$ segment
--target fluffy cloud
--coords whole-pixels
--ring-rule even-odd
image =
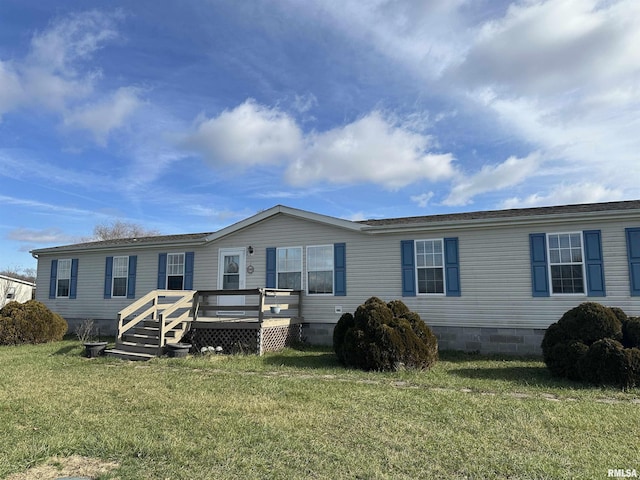
[[[202,118],[198,120],[195,132],[186,137],[183,142],[185,147],[198,151],[213,165],[233,165],[243,167],[254,165],[277,164],[297,154],[302,146],[302,134],[297,124],[293,118],[275,108],[270,108],[260,105],[250,99],[232,110],[226,110],[216,117],[210,119]]]
[[[468,204],[474,196],[484,193],[503,189],[517,185],[536,172],[540,164],[540,156],[536,153],[524,158],[511,157],[501,164],[493,165],[486,165],[477,173],[467,177],[463,176],[457,179],[449,195],[443,203],[450,206]]]
[[[453,157],[450,153],[438,154],[429,152],[430,137],[406,129],[383,117],[381,113],[374,111],[366,116],[347,125],[324,132],[311,134],[307,139],[305,149],[286,170],[286,178],[292,185],[302,186],[321,181],[339,184],[369,182],[381,185],[390,189],[396,189],[420,180],[439,181],[449,178],[454,174]]]
[[[67,234],[58,228],[49,228],[40,230],[36,229],[18,228],[10,231],[7,235],[7,239],[22,242],[45,244],[59,244],[70,243],[78,241],[78,238]]]
[[[638,74],[640,64],[640,51],[636,48],[640,41],[640,4],[635,0],[603,3],[592,0],[554,0],[550,1],[537,1],[510,5],[504,17],[484,24],[462,64],[450,72],[452,76],[468,85],[492,85],[511,94],[543,95],[554,94],[568,90],[600,88],[612,81],[617,83],[621,80]]]
[[[265,107],[252,100],[248,100],[236,108],[222,112],[219,116],[208,119],[198,119],[194,132],[188,135],[182,142],[185,147],[199,152],[214,166],[232,165],[244,168],[255,165],[285,165],[285,179],[291,186],[304,187],[319,182],[338,184],[347,184],[367,182],[378,184],[390,189],[396,189],[421,180],[438,181],[450,178],[454,175],[453,157],[450,153],[440,154],[429,152],[431,137],[412,131],[408,126],[400,125],[375,111],[351,123],[323,132],[312,132],[305,135],[292,117],[278,109]]]
[[[116,23],[123,16],[119,12],[107,14],[95,10],[60,18],[50,24],[48,29],[33,35],[29,52],[24,58],[6,62],[0,61],[0,115],[20,107],[42,110],[46,109],[60,115],[66,127],[90,130],[98,142],[104,144],[110,131],[123,125],[124,121],[140,104],[133,88],[123,88],[110,95],[110,99],[97,101],[92,98],[96,81],[101,75],[100,71],[86,67],[83,62],[90,60],[94,53],[107,43],[118,39]]]
[[[73,128],[90,130],[99,144],[104,145],[108,135],[111,131],[122,126],[130,115],[138,108],[141,103],[136,89],[124,87],[119,89],[108,99],[92,104],[84,105],[65,116],[64,122],[65,126]]]

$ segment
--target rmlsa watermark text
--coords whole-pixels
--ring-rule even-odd
[[[615,478],[638,478],[638,475],[636,469],[608,469],[608,477]]]

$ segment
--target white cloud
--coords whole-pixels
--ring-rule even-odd
[[[419,195],[412,196],[410,197],[412,201],[416,203],[420,208],[425,208],[433,197],[434,196],[434,192],[430,192],[426,193],[423,193]]]
[[[58,228],[52,227],[54,228],[41,229],[17,228],[10,231],[7,235],[7,239],[22,242],[34,243],[55,244],[73,243],[79,240],[77,237],[67,234]]]
[[[302,133],[293,118],[275,108],[270,108],[257,104],[253,99],[249,99],[232,110],[226,110],[216,117],[209,119],[202,118],[198,120],[195,132],[186,137],[183,142],[186,147],[198,151],[211,163],[216,166],[225,165],[232,165],[243,167],[254,165],[263,165],[278,164],[291,157],[301,150],[302,142]]]
[[[95,52],[108,43],[120,38],[115,26],[122,17],[121,12],[109,13],[89,11],[70,15],[53,21],[46,30],[33,35],[29,52],[24,58],[6,62],[0,61],[0,115],[21,107],[42,111],[46,109],[61,116],[65,125],[90,130],[98,142],[104,144],[110,131],[123,125],[124,121],[139,105],[135,88],[122,88],[113,93],[110,100],[96,101],[92,99],[96,82],[101,76],[101,71],[85,66],[83,62],[90,60]]]
[[[500,208],[506,209],[569,204],[595,203],[597,202],[621,200],[624,198],[622,190],[616,189],[611,189],[599,184],[591,183],[579,183],[577,184],[562,184],[556,187],[551,191],[545,194],[536,193],[525,198],[512,197],[502,202]]]
[[[124,87],[117,90],[109,99],[93,104],[85,105],[66,115],[64,120],[65,126],[73,128],[85,129],[91,131],[99,144],[105,145],[108,134],[113,130],[122,126],[135,110],[139,107],[141,103],[136,89],[127,87]]]
[[[444,200],[443,204],[451,206],[458,205],[465,205],[471,202],[474,196],[484,193],[504,189],[519,184],[536,172],[541,163],[539,154],[535,153],[523,158],[511,157],[502,163],[495,165],[486,165],[477,173],[468,177],[463,176],[457,179],[448,197]]]
[[[555,0],[551,1],[530,1],[510,5],[504,17],[484,24],[462,64],[450,71],[450,76],[469,85],[491,85],[510,94],[523,95],[555,94],[568,90],[589,90],[636,75],[640,67],[640,51],[636,48],[640,41],[640,4],[636,0],[603,3],[592,0]]]
[[[293,186],[302,186],[323,181],[338,184],[363,183],[368,182],[378,184],[390,189],[397,189],[420,180],[437,181],[449,178],[454,174],[453,157],[450,153],[438,154],[429,152],[430,137],[400,127],[384,118],[380,112],[375,111],[362,118],[344,126],[320,133],[314,133],[308,136],[305,149],[287,169],[286,178]]]

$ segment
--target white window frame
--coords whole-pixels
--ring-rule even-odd
[[[420,239],[414,241],[415,261],[415,270],[416,294],[420,296],[446,296],[446,276],[444,244],[444,238],[433,238],[431,239]],[[440,257],[441,259],[441,266],[420,266],[418,260],[419,256],[418,251],[418,242],[439,242],[441,247]],[[443,292],[420,292],[419,285],[419,269],[440,269],[442,272],[442,278]]]
[[[335,293],[335,269],[334,248],[334,244],[328,244],[324,245],[311,245],[306,247],[306,294],[314,296],[333,296]],[[310,253],[310,249],[314,249],[316,248],[325,248],[329,249],[330,253],[331,263],[331,292],[315,293],[310,292],[309,289],[310,282],[309,281],[309,274],[313,272],[325,272],[328,270],[311,270],[309,257]]]
[[[127,297],[128,288],[129,266],[129,256],[114,256],[112,264],[112,287],[111,296],[115,298],[123,298]],[[115,295],[115,282],[116,278],[125,278],[125,289],[123,295]],[[125,259],[125,267],[126,273],[123,275],[116,275],[116,263],[117,259]]]
[[[300,289],[302,290],[304,285],[303,264],[303,259],[304,252],[302,246],[294,246],[290,247],[276,247],[276,288],[281,288],[279,280],[279,273],[300,273]],[[300,254],[300,258],[299,269],[294,269],[280,270],[280,259],[279,255],[281,250],[298,250]]]
[[[184,290],[185,280],[185,272],[186,254],[183,252],[176,252],[174,253],[167,253],[166,274],[166,282],[165,284],[168,290],[169,288],[169,277],[173,277],[182,276],[182,288],[179,290]],[[176,256],[182,256],[182,272],[178,274],[179,273],[170,273],[170,258],[174,257]]]
[[[59,259],[57,263],[56,282],[56,298],[69,298],[71,289],[71,281],[72,259]],[[60,280],[68,280],[67,295],[60,295]],[[68,275],[63,277],[63,274]]]
[[[546,243],[548,263],[548,268],[549,290],[551,296],[560,296],[564,297],[571,296],[587,296],[587,287],[585,263],[585,258],[583,232],[581,231],[574,231],[570,232],[562,232],[546,233]],[[582,277],[582,292],[572,293],[555,293],[553,287],[552,266],[572,265],[571,266],[579,264],[581,265]],[[580,241],[581,262],[568,262],[552,263],[550,239],[551,236],[560,236],[563,235],[577,235]]]

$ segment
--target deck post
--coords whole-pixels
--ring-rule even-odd
[[[264,315],[265,293],[265,289],[260,288],[262,289],[259,289],[259,302],[258,315],[258,319],[259,323],[263,323],[264,319]]]

